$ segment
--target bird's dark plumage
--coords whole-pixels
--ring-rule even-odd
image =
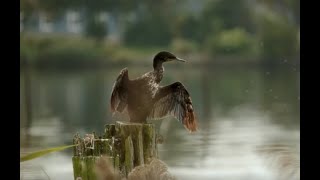
[[[111,96],[111,111],[114,112],[116,111],[121,112],[127,108],[131,122],[138,122],[142,123],[149,119],[153,119],[162,118],[169,115],[176,117],[185,127],[187,129],[192,132],[196,131],[197,125],[190,95],[182,83],[177,82],[167,86],[160,86],[159,84],[162,79],[164,70],[162,63],[174,60],[181,61],[185,60],[178,58],[170,52],[163,51],[154,56],[153,65],[154,70],[147,73],[137,79],[129,80],[127,67],[123,69],[114,84]]]

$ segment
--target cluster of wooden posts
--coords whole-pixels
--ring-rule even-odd
[[[95,180],[96,176],[94,169],[96,161],[102,156],[105,155],[109,157],[110,162],[114,165],[114,169],[118,171],[124,177],[126,177],[134,167],[149,163],[150,159],[158,157],[155,126],[152,124],[129,123],[117,122],[114,124],[105,125],[105,132],[100,136],[95,133],[85,135],[84,137],[80,137],[79,134],[74,136],[73,143],[78,145],[74,149],[74,156],[72,157],[74,174],[74,179],[76,180],[80,179],[85,180]]]

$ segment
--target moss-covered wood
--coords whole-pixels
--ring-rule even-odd
[[[158,157],[157,151],[156,134],[155,129],[153,124],[144,124],[143,129],[143,154],[145,162],[148,163],[150,162],[151,158],[156,157]]]
[[[134,150],[131,136],[129,135],[126,139],[125,141],[124,154],[125,152],[124,156],[125,156],[124,158],[125,160],[123,164],[123,167],[120,168],[124,168],[126,174],[127,176],[132,169],[133,169],[134,165]]]
[[[125,178],[133,168],[146,163],[148,164],[150,159],[157,156],[156,134],[154,124],[127,123],[121,122],[117,122],[114,124],[109,124],[105,126],[105,130],[103,134],[99,135],[95,133],[87,134],[82,138],[78,134],[73,137],[73,144],[80,144],[74,148],[74,155],[72,159],[74,171],[74,179],[81,177],[82,180],[95,180],[96,178],[94,171],[95,164],[98,158],[106,154],[110,159],[115,168],[115,170],[121,172]]]

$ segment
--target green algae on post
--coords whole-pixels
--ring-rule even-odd
[[[74,149],[73,165],[74,169],[74,179],[81,177],[82,179],[95,180],[97,177],[94,170],[96,166],[97,159],[105,155],[109,158],[110,162],[114,167],[114,171],[121,174],[122,178],[126,178],[133,169],[138,166],[142,166],[149,163],[148,160],[157,156],[156,136],[154,124],[129,123],[125,122],[117,122],[114,124],[105,125],[105,129],[104,134],[100,135],[94,133],[92,134],[86,134],[84,138],[80,138],[80,136],[75,136],[73,143],[81,143],[78,147]]]

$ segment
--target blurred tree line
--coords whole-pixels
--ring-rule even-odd
[[[45,12],[49,17],[54,18],[60,15],[68,9],[85,11],[86,16],[85,35],[98,41],[102,40],[108,33],[106,26],[104,26],[95,18],[102,12],[109,12],[117,21],[121,22],[123,28],[122,41],[123,46],[144,48],[153,47],[170,47],[177,51],[185,52],[204,53],[216,56],[231,56],[261,59],[271,63],[279,60],[295,58],[299,56],[300,48],[299,38],[300,24],[300,4],[299,0],[205,0],[196,2],[185,0],[163,0],[159,1],[143,0],[100,0],[96,1],[82,0],[20,0],[20,5],[26,21],[33,12]],[[200,8],[193,8],[194,3],[199,3]]]

